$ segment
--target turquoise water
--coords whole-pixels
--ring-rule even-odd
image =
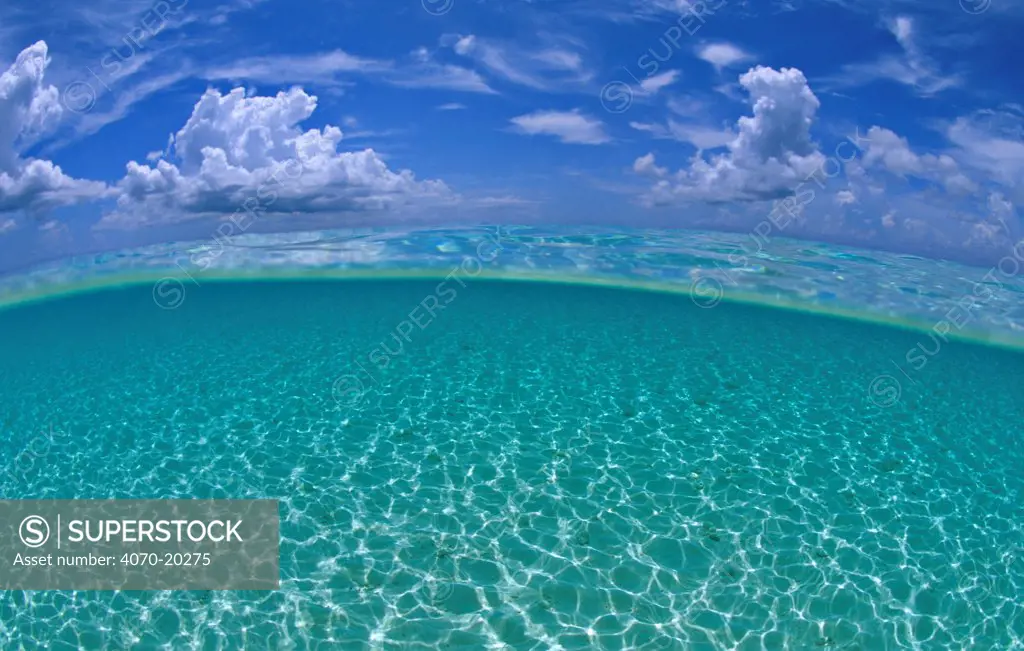
[[[275,592],[0,592],[0,648],[7,649],[822,649],[1024,649],[1023,354],[947,342],[917,371],[909,369],[904,353],[931,338],[920,333],[726,302],[705,310],[684,296],[589,287],[471,280],[424,328],[399,326],[436,289],[437,281],[205,283],[174,311],[156,308],[151,285],[74,296],[0,312],[0,423],[5,431],[0,492],[4,498],[280,498],[282,590]],[[868,388],[883,373],[901,381],[898,401],[882,400]]]

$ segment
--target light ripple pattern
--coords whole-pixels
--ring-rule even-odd
[[[630,285],[692,294],[695,302],[709,308],[723,299],[776,305],[822,313],[835,313],[926,330],[945,327],[946,337],[979,340],[1024,350],[1024,241],[1017,243],[997,263],[976,267],[891,253],[773,237],[767,240],[756,234],[622,229],[597,232],[563,227],[492,226],[409,230],[377,229],[347,229],[271,234],[252,233],[188,243],[176,242],[60,260],[0,276],[0,308],[67,291],[145,281],[153,285],[155,302],[172,310],[208,285],[218,278],[257,277],[448,274],[466,263],[472,276]]]
[[[383,369],[368,359],[423,299],[438,281],[216,282],[203,287],[176,311],[154,310],[148,284],[23,305],[0,313],[0,415],[5,430],[0,495],[5,498],[280,498],[282,590],[274,592],[0,592],[0,649],[411,650],[419,649],[860,650],[1024,649],[1024,503],[1021,491],[1024,354],[951,341],[913,378],[917,385],[887,409],[873,403],[863,387],[892,356],[915,345],[920,334],[870,324],[739,304],[700,309],[687,296],[593,287],[473,280],[426,328],[415,330]],[[365,372],[365,389],[344,402],[334,394],[337,377]]]

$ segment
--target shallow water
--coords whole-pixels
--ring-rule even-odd
[[[685,296],[589,287],[471,280],[423,328],[399,326],[438,286],[432,281],[206,283],[177,310],[156,310],[150,285],[62,298],[0,312],[0,413],[8,462],[30,446],[41,453],[0,475],[4,498],[280,498],[282,590],[275,592],[5,592],[0,595],[0,647],[34,649],[693,649],[1024,649],[1023,394],[1024,354],[950,341],[908,378],[892,367],[927,335],[842,320],[726,303],[702,310]],[[898,401],[883,400],[866,388],[889,372],[903,379]]]

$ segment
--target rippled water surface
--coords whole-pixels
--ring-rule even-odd
[[[933,339],[911,331],[724,301],[708,310],[686,296],[594,287],[472,279],[440,290],[436,279],[202,283],[175,309],[158,309],[151,284],[70,296],[0,311],[0,408],[5,459],[10,460],[52,426],[50,442],[29,468],[0,474],[0,490],[5,498],[280,498],[282,588],[277,592],[0,592],[0,649],[800,649],[1024,649],[1024,509],[1021,491],[1024,355],[1011,351]],[[907,364],[906,353],[922,344],[932,351],[921,368]]]

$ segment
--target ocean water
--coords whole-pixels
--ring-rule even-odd
[[[907,330],[725,301],[708,310],[684,295],[529,282],[469,281],[446,303],[433,279],[204,283],[176,310],[157,309],[151,284],[79,294],[0,311],[0,411],[3,499],[275,497],[281,501],[281,590],[272,592],[0,592],[0,649],[538,649],[753,650],[1024,649],[1024,355]],[[446,305],[431,316],[409,314],[432,295]]]

